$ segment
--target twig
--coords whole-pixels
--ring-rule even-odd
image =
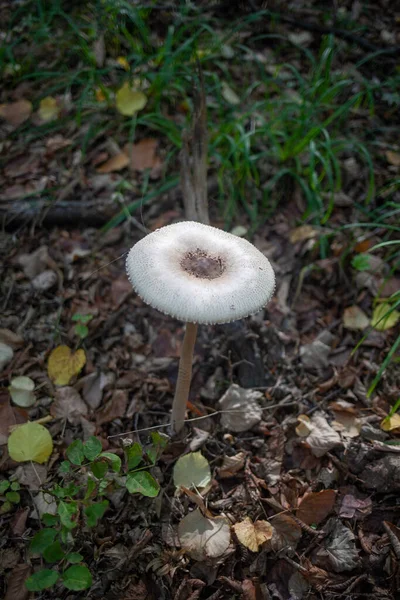
[[[205,415],[184,420],[184,423],[189,423],[199,421],[213,417],[218,415],[227,414],[247,414],[248,411],[244,410],[221,410]],[[109,436],[107,436],[107,439],[110,439],[127,435],[135,434],[158,429],[162,428],[166,428],[170,427],[170,423],[166,423],[139,429],[137,429],[122,433]],[[267,410],[276,409],[274,408],[293,406],[299,403],[295,400],[294,402],[282,404],[281,403],[268,406],[261,409],[262,411]]]

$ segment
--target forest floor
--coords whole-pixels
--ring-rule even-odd
[[[357,2],[346,2],[339,15],[299,5],[286,13],[287,3],[275,2],[274,13],[201,5],[201,13],[137,9],[134,3],[113,3],[113,15],[127,44],[77,25],[80,8],[73,4],[67,15],[71,30],[62,31],[63,11],[39,2],[18,2],[18,24],[11,3],[1,3],[9,24],[2,61],[7,83],[0,96],[1,131],[5,134],[1,173],[0,370],[0,596],[7,600],[88,598],[130,600],[173,599],[320,600],[376,598],[396,600],[400,586],[400,417],[399,307],[400,151],[398,144],[399,18],[383,1],[368,11]],[[198,24],[213,38],[235,32],[219,46],[196,51],[204,72],[209,118],[209,195],[211,223],[248,238],[269,258],[277,276],[277,291],[265,310],[246,320],[218,326],[200,326],[196,345],[187,423],[181,435],[172,437],[168,425],[185,325],[146,306],[133,291],[123,267],[126,253],[147,232],[185,218],[177,164],[182,128],[190,121],[192,53],[183,54]],[[51,442],[29,431],[12,446],[14,426],[37,421],[50,433]],[[126,76],[133,86],[121,104],[110,90],[122,90]],[[134,56],[150,54],[150,48],[161,54],[133,69]],[[82,63],[61,65],[76,54],[83,53]],[[67,37],[66,48],[56,42]]]

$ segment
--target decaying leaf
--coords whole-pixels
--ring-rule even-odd
[[[4,369],[7,364],[11,361],[14,355],[14,352],[12,348],[6,344],[0,342],[0,372]]]
[[[391,416],[386,417],[381,423],[381,429],[384,431],[392,431],[400,428],[400,413],[396,413]]]
[[[43,426],[38,423],[28,422],[15,428],[10,435],[8,439],[8,449],[10,457],[17,462],[34,461],[40,464],[46,462],[52,453],[53,445],[52,438],[48,430]]]
[[[367,316],[362,309],[355,305],[349,307],[344,310],[343,317],[343,322],[344,326],[348,329],[355,330],[363,330],[368,326],[370,322]]]
[[[231,540],[230,529],[228,520],[223,517],[209,518],[204,517],[199,509],[196,509],[181,520],[178,527],[178,535],[182,547],[193,560],[204,561],[210,559],[216,559],[223,555],[228,548]]]
[[[289,238],[291,243],[293,244],[307,240],[314,239],[318,237],[318,231],[310,225],[306,224],[296,228],[291,231]]]
[[[174,467],[173,475],[174,483],[177,488],[184,487],[190,489],[195,488],[204,488],[211,482],[211,472],[209,464],[206,458],[199,452],[191,452],[179,458]]]
[[[224,456],[223,462],[221,466],[218,470],[218,474],[220,478],[228,478],[232,477],[244,467],[246,455],[243,451],[233,456]]]
[[[32,105],[30,101],[24,100],[18,100],[18,101],[6,104],[0,104],[0,116],[12,126],[17,127],[27,120],[30,116],[32,112]]]
[[[355,537],[352,531],[338,520],[331,518],[324,528],[328,535],[324,542],[314,554],[314,559],[317,565],[329,571],[332,569],[336,572],[350,571],[357,567],[359,556],[358,551],[355,545]]]
[[[158,140],[151,138],[145,138],[132,145],[127,144],[124,148],[125,154],[129,157],[131,168],[137,171],[142,172],[147,169],[151,169],[150,173],[150,177],[155,178],[160,174],[162,165],[161,160],[157,154]]]
[[[29,254],[23,254],[18,257],[18,263],[23,267],[24,275],[30,279],[33,279],[47,268],[50,259],[47,246],[41,246],[35,251]]]
[[[136,90],[132,89],[129,83],[125,82],[121,88],[116,92],[116,106],[119,113],[125,116],[132,116],[144,108],[147,102],[147,98],[145,94],[141,91]]]
[[[400,167],[400,153],[399,153],[393,151],[389,150],[385,152],[385,153],[387,160],[391,165],[398,167]]]
[[[26,579],[30,576],[32,569],[31,565],[25,564],[19,564],[14,567],[12,571],[9,575],[7,579],[7,589],[5,597],[4,595],[4,600],[26,600],[30,597],[30,593],[25,584]]]
[[[78,374],[82,369],[86,362],[86,356],[84,350],[79,348],[74,354],[68,346],[59,346],[51,352],[48,361],[48,377],[58,386],[68,385],[72,378]]]
[[[88,408],[77,391],[73,387],[65,386],[57,389],[55,393],[55,400],[52,404],[50,410],[51,415],[55,418],[65,419],[73,425],[78,425],[82,416],[88,415]]]
[[[389,315],[387,313],[391,308],[391,304],[386,302],[377,305],[374,310],[371,322],[371,324],[376,330],[380,331],[384,331],[393,327],[397,324],[400,319],[400,312],[396,310],[392,310]]]
[[[305,440],[315,457],[321,457],[333,448],[341,443],[341,439],[339,435],[329,424],[322,414],[315,413],[312,417],[311,422],[313,428]]]
[[[122,170],[129,165],[129,159],[125,152],[120,152],[108,160],[100,166],[97,170],[98,173],[109,173]]]
[[[257,552],[264,543],[272,538],[273,532],[273,528],[269,522],[261,520],[253,523],[248,516],[244,520],[233,525],[233,529],[240,543],[253,552]]]
[[[273,528],[273,534],[270,540],[266,541],[264,548],[268,551],[278,552],[284,548],[288,548],[295,549],[301,537],[302,533],[301,528],[291,516],[287,514],[278,514],[271,519],[271,524]]]
[[[299,423],[296,427],[295,431],[299,437],[307,437],[311,432],[313,428],[310,417],[308,415],[300,414],[302,415],[298,415],[297,420],[298,418]]]
[[[41,120],[46,123],[54,120],[58,118],[60,112],[60,108],[57,101],[54,97],[48,96],[41,100],[39,105],[38,114]]]
[[[349,519],[353,518],[360,519],[364,518],[371,513],[372,509],[372,502],[371,498],[361,499],[357,498],[352,494],[346,494],[343,498],[339,511],[339,517]]]
[[[126,390],[117,389],[113,392],[111,400],[96,413],[96,421],[98,425],[108,422],[110,422],[117,418],[122,418],[125,414],[127,406],[128,400],[128,395]]]
[[[34,381],[30,378],[25,376],[20,376],[12,379],[9,388],[10,395],[15,405],[22,407],[28,407],[32,406],[35,402],[35,397],[34,393],[35,385]]]
[[[236,384],[232,384],[219,401],[220,408],[223,412],[221,419],[221,423],[224,428],[231,431],[240,432],[249,430],[255,425],[260,422],[262,415],[262,410],[257,401],[263,397],[262,392],[242,388]]]
[[[317,525],[325,519],[331,512],[335,503],[336,497],[336,492],[331,489],[323,490],[319,492],[312,492],[305,495],[302,499],[296,513],[296,516],[308,525],[315,524]]]

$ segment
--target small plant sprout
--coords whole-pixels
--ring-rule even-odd
[[[72,321],[77,322],[74,329],[76,334],[82,339],[84,339],[88,336],[89,332],[87,325],[93,318],[93,315],[89,314],[83,314],[77,313],[72,316]]]
[[[190,221],[166,226],[148,235],[132,247],[127,258],[126,266],[129,279],[134,289],[144,302],[164,313],[186,322],[186,330],[182,347],[176,388],[172,409],[171,425],[174,432],[178,432],[183,428],[191,378],[193,354],[198,324],[209,324],[224,323],[244,318],[261,310],[271,299],[275,286],[274,272],[268,259],[248,241],[213,227]]]

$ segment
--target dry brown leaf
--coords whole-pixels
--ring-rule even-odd
[[[112,157],[100,166],[97,170],[98,173],[102,173],[104,174],[122,170],[129,164],[129,159],[125,152],[120,152],[120,153]]]
[[[244,467],[246,455],[243,451],[233,456],[225,456],[222,464],[218,471],[219,478],[228,478],[232,477],[239,471]]]
[[[9,575],[7,579],[7,590],[5,595],[4,600],[27,600],[31,594],[26,587],[25,584],[26,579],[30,576],[31,572],[31,566],[26,564],[20,564],[15,567]]]
[[[240,543],[253,552],[257,552],[263,544],[272,538],[273,532],[273,528],[268,521],[257,521],[253,524],[250,518],[246,517],[243,521],[233,525],[233,529]]]
[[[11,406],[8,393],[4,391],[0,391],[0,446],[7,443],[10,432],[10,428],[15,425],[23,423],[27,421],[27,417],[25,411],[15,408]]]
[[[322,414],[314,414],[311,421],[313,428],[312,430],[305,440],[315,457],[320,457],[324,455],[333,448],[341,443],[341,439],[339,435],[329,424]]]
[[[55,418],[67,419],[72,425],[78,425],[80,421],[80,417],[88,414],[88,408],[76,390],[72,387],[67,386],[65,387],[58,388],[55,394],[55,400],[51,406],[50,411],[51,415]]]
[[[107,422],[110,422],[117,418],[122,418],[125,414],[126,409],[128,400],[128,396],[125,390],[118,389],[113,392],[111,400],[97,413],[96,418],[97,424],[100,425]]]
[[[271,539],[265,543],[264,548],[268,551],[278,552],[284,548],[290,548],[295,549],[299,540],[300,540],[302,533],[301,528],[291,516],[286,514],[278,514],[271,519],[271,523],[273,527],[273,534]]]
[[[124,148],[124,153],[131,159],[131,168],[140,172],[141,172],[147,169],[151,169],[150,177],[155,178],[161,173],[161,161],[157,154],[158,141],[153,138],[144,138],[137,143],[132,145],[127,144]]]
[[[371,498],[361,499],[357,498],[351,494],[346,494],[343,498],[341,506],[340,505],[339,516],[340,518],[351,519],[351,518],[362,519],[371,513],[372,509],[372,502]]]
[[[300,242],[318,237],[318,231],[314,229],[311,225],[303,225],[296,228],[291,231],[289,238],[291,243],[294,244]]]
[[[400,165],[400,153],[388,150],[385,154],[388,162],[392,165],[395,166],[399,167]]]
[[[314,492],[306,494],[301,501],[298,509],[297,510],[296,516],[308,525],[314,524],[318,524],[324,520],[331,512],[335,503],[336,497],[336,491],[329,489],[318,492]]]
[[[7,121],[11,126],[17,127],[29,118],[32,112],[32,105],[30,101],[24,100],[18,100],[18,101],[6,104],[0,104],[0,117]]]

